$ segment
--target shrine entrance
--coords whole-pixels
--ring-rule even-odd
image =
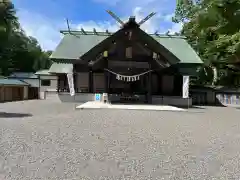
[[[109,70],[107,70],[109,73],[109,94],[110,94],[116,98],[110,102],[121,103],[137,103],[141,104],[146,103],[149,101],[147,96],[149,91],[148,87],[148,74],[152,71],[148,71],[138,74],[131,75],[119,74]]]

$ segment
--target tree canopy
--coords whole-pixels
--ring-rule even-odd
[[[183,24],[182,34],[187,37],[187,39],[192,46],[198,53],[204,62],[205,67],[209,67],[216,66],[220,70],[225,70],[223,71],[218,71],[218,83],[223,83],[222,79],[226,79],[226,76],[231,77],[232,80],[231,72],[226,69],[227,65],[232,65],[235,69],[240,65],[235,65],[240,63],[240,0],[178,0],[177,5],[175,12],[174,22],[182,22]],[[228,78],[228,83],[231,83]]]
[[[32,72],[41,69],[49,68],[51,64],[50,59],[49,61],[49,56],[52,52],[46,52],[42,50],[38,42],[34,37],[28,36],[26,34],[21,27],[21,26],[16,15],[16,11],[14,5],[11,1],[2,1],[0,4],[0,74],[4,75],[8,75],[12,72],[18,71],[21,72]]]

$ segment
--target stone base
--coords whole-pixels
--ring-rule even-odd
[[[134,110],[146,110],[163,111],[187,111],[183,109],[171,106],[157,105],[125,105],[121,104],[119,105],[115,105],[107,103],[98,102],[94,101],[90,101],[76,107],[76,109],[117,109]]]
[[[69,93],[65,93],[47,92],[46,93],[45,95],[47,100],[53,100],[54,98],[62,102],[82,103],[84,103],[95,100],[95,94],[93,93],[76,93],[76,95],[71,97]],[[150,104],[159,105],[169,105],[181,107],[191,107],[192,105],[192,98],[185,98],[185,99],[179,96],[152,96],[152,103]],[[108,100],[111,102],[117,101],[116,102],[120,101],[120,97],[122,97],[115,94],[109,94],[108,96]],[[145,96],[143,95],[139,95],[139,100],[140,102],[144,102]]]

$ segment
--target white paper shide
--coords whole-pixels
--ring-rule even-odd
[[[183,93],[182,96],[184,98],[189,98],[189,76],[183,76],[183,84],[182,89],[183,87],[182,92]]]
[[[74,85],[73,77],[73,73],[68,73],[67,76],[69,87],[71,97],[72,96],[76,95],[75,94]]]

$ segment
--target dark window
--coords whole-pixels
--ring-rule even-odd
[[[50,86],[51,85],[51,81],[49,80],[41,80],[41,86]]]

